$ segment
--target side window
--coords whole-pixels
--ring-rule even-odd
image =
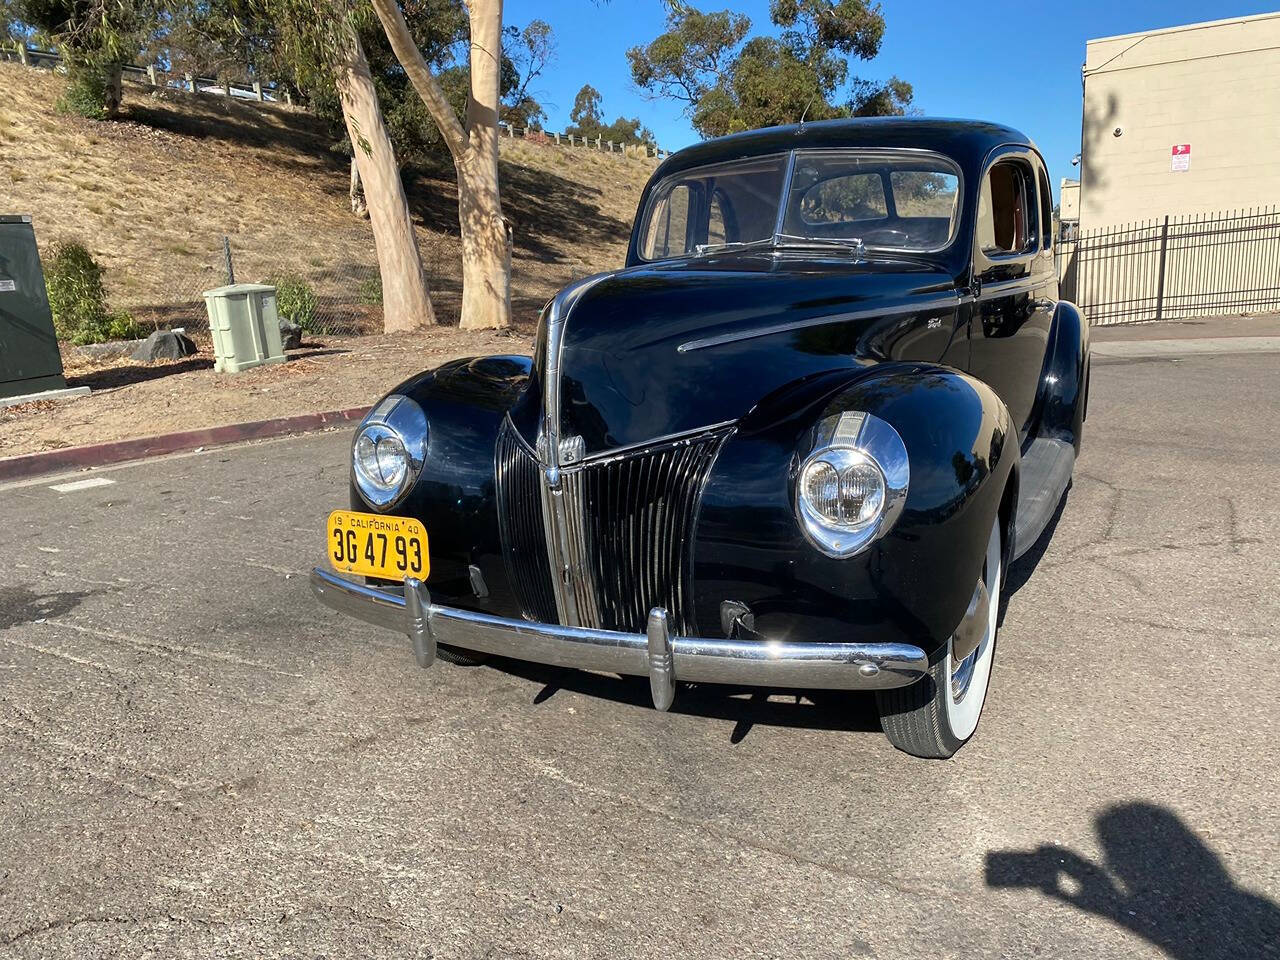
[[[717,190],[713,192],[709,212],[707,243],[714,244],[727,242],[728,234],[725,212],[725,200],[722,191]]]
[[[883,182],[879,173],[839,176],[816,183],[803,194],[799,207],[801,218],[807,226],[886,218],[888,214]]]
[[[693,201],[693,192],[689,184],[678,184],[658,200],[649,221],[649,229],[643,245],[642,254],[646,259],[653,260],[682,255],[688,250],[692,239],[690,235],[691,206]]]
[[[1038,171],[1038,178],[1040,190],[1041,242],[1042,249],[1049,249],[1052,245],[1052,195],[1046,173],[1042,167]]]
[[[1027,253],[1035,250],[1039,233],[1034,181],[1029,167],[1021,161],[1009,160],[999,162],[992,167],[984,181],[980,195],[978,219],[978,242],[983,252],[992,255]]]

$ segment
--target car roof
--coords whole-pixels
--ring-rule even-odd
[[[980,164],[992,148],[1007,144],[1024,145],[1035,149],[1033,142],[1024,134],[1008,126],[984,121],[944,118],[908,117],[879,117],[827,120],[773,127],[729,135],[695,144],[672,155],[658,169],[664,175],[692,167],[800,149],[844,147],[857,148],[877,147],[933,150],[953,158],[967,168]]]

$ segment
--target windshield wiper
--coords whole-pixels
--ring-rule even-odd
[[[771,236],[749,241],[733,241],[714,243],[699,244],[694,247],[694,256],[702,256],[719,252],[764,246],[771,246],[776,245],[776,238]]]
[[[865,245],[862,239],[857,237],[849,238],[812,237],[799,235],[785,234],[778,234],[773,238],[778,247],[835,247],[853,251],[861,258],[865,252]],[[777,242],[784,240],[793,242],[783,243]]]
[[[815,237],[780,233],[771,236],[749,241],[732,241],[717,243],[697,244],[694,249],[694,256],[699,257],[726,251],[733,251],[750,248],[767,247],[772,249],[816,247],[821,248],[837,248],[854,252],[859,259],[865,255],[865,246],[861,238],[837,238]]]

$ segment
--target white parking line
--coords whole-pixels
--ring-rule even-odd
[[[117,481],[104,477],[93,477],[85,479],[52,485],[48,488],[59,493],[67,493],[114,484]]]

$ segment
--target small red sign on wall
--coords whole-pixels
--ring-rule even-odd
[[[1186,171],[1190,169],[1191,145],[1189,144],[1177,144],[1172,146],[1171,157],[1171,171]]]

